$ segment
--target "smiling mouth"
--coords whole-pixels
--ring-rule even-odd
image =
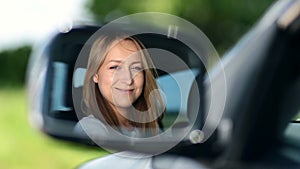
[[[125,89],[115,88],[116,90],[122,93],[128,94],[132,94],[134,90],[135,89]]]

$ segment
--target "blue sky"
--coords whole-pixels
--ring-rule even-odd
[[[73,22],[82,22],[86,20],[90,20],[91,17],[87,11],[84,7],[89,1],[87,0],[0,0],[0,19],[1,23],[0,36],[0,50],[17,47],[26,44],[34,44],[38,42],[52,33],[56,31],[63,30],[73,25]]]

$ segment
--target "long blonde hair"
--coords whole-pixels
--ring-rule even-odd
[[[160,129],[159,128],[162,123],[162,119],[164,115],[164,104],[160,94],[157,92],[153,92],[152,91],[158,89],[157,82],[156,84],[155,78],[157,74],[156,70],[154,69],[154,65],[148,53],[142,43],[136,39],[136,38],[124,35],[116,35],[108,35],[99,37],[93,44],[90,51],[84,85],[83,88],[83,112],[87,114],[87,115],[91,114],[100,120],[105,122],[109,125],[118,130],[120,125],[116,115],[116,113],[109,103],[102,95],[97,85],[93,82],[93,77],[102,65],[107,54],[112,47],[119,42],[123,40],[129,40],[133,42],[141,50],[139,50],[142,57],[142,64],[145,69],[143,70],[144,76],[144,84],[143,91],[139,98],[133,104],[134,108],[140,111],[147,111],[147,116],[156,120],[154,120],[149,122],[141,123],[144,113],[140,113],[136,119],[140,122],[129,121],[133,126],[138,128],[147,136],[152,136],[159,133]],[[152,99],[149,98],[151,92],[152,92]],[[158,117],[156,119],[153,117]]]

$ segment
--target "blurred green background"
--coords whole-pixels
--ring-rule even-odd
[[[36,130],[30,125],[28,118],[25,82],[26,69],[28,60],[32,50],[32,44],[24,44],[23,46],[13,47],[0,51],[0,133],[2,134],[0,142],[0,168],[11,169],[32,169],[39,168],[60,169],[73,168],[88,160],[108,154],[104,150],[52,139]],[[272,2],[272,0],[246,0],[242,1],[238,0],[192,0],[188,1],[182,0],[129,0],[125,1],[109,0],[87,0],[87,4],[82,6],[92,15],[96,23],[102,24],[122,16],[133,13],[151,11],[169,13],[184,18],[199,27],[209,38],[221,56],[227,50],[245,33],[250,29]]]

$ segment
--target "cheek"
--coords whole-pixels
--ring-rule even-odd
[[[101,75],[103,76],[99,76],[98,86],[101,93],[105,98],[107,98],[111,97],[111,87],[113,84],[113,78],[110,76],[109,76]]]
[[[102,85],[111,85],[113,82],[113,77],[111,75],[103,74],[99,76],[99,80],[98,83]]]

